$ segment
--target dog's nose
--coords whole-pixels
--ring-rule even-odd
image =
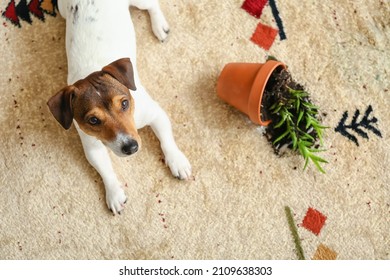
[[[137,152],[139,147],[138,144],[139,143],[135,140],[130,140],[130,141],[123,145],[121,150],[124,154],[129,155],[133,154]]]

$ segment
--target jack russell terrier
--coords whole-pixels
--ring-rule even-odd
[[[176,145],[172,132],[171,123],[163,109],[151,98],[141,83],[137,71],[135,33],[128,6],[134,6],[140,9],[148,10],[151,20],[153,32],[158,39],[163,42],[167,38],[169,31],[169,26],[159,6],[158,0],[58,0],[58,6],[60,13],[66,20],[66,46],[68,65],[68,85],[48,100],[48,107],[55,118],[65,129],[69,129],[73,122],[79,134],[86,157],[89,162],[101,176],[104,183],[108,208],[115,214],[120,214],[127,200],[125,193],[114,172],[106,146],[119,156],[128,156],[137,152],[141,145],[141,139],[136,130],[149,124],[160,142],[166,163],[175,177],[182,179],[188,179],[191,175],[191,166],[187,158]]]

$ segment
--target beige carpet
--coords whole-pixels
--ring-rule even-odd
[[[139,72],[144,85],[171,117],[177,142],[192,162],[194,179],[186,182],[175,180],[163,163],[158,141],[148,127],[140,131],[144,148],[133,158],[111,158],[120,179],[128,185],[125,190],[129,199],[123,215],[113,217],[106,208],[102,180],[86,161],[75,129],[64,131],[50,114],[46,106],[47,99],[65,85],[67,73],[65,49],[65,21],[59,16],[50,15],[47,0],[43,21],[31,14],[31,25],[20,17],[19,28],[3,15],[11,0],[0,0],[0,37],[1,61],[0,84],[0,139],[0,259],[298,259],[297,251],[284,208],[289,206],[306,259],[390,259],[390,144],[389,139],[390,107],[390,9],[388,1],[276,1],[287,39],[281,41],[278,34],[268,52],[250,40],[258,23],[278,29],[271,7],[267,4],[258,20],[241,8],[243,0],[160,1],[171,27],[170,40],[161,45],[152,34],[148,13],[131,8],[137,33]],[[303,172],[303,159],[292,154],[277,158],[258,126],[251,123],[248,118],[217,98],[216,81],[224,65],[232,61],[264,62],[267,55],[273,55],[287,64],[294,78],[306,86],[325,115],[323,122],[330,127],[326,132],[325,143],[328,150],[321,155],[330,162],[324,166],[326,174],[321,174],[312,166]],[[350,138],[334,130],[341,123],[349,134]],[[354,113],[359,113],[352,129]]]

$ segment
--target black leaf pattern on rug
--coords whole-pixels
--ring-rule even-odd
[[[354,132],[359,136],[365,139],[369,139],[369,134],[364,130],[370,131],[382,139],[382,135],[379,129],[374,126],[379,120],[375,117],[370,118],[370,114],[374,111],[371,105],[369,105],[360,121],[358,120],[360,116],[360,110],[357,109],[354,114],[350,123],[346,125],[346,122],[349,116],[348,111],[345,111],[338,125],[335,129],[335,131],[340,133],[347,138],[352,141],[359,147],[358,137],[351,133]]]

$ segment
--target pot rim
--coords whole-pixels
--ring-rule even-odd
[[[273,60],[269,60],[264,64],[258,72],[252,86],[248,102],[248,113],[250,120],[262,126],[268,126],[271,120],[263,121],[261,118],[261,106],[263,94],[268,81],[273,72],[279,67],[287,68],[283,62]]]

